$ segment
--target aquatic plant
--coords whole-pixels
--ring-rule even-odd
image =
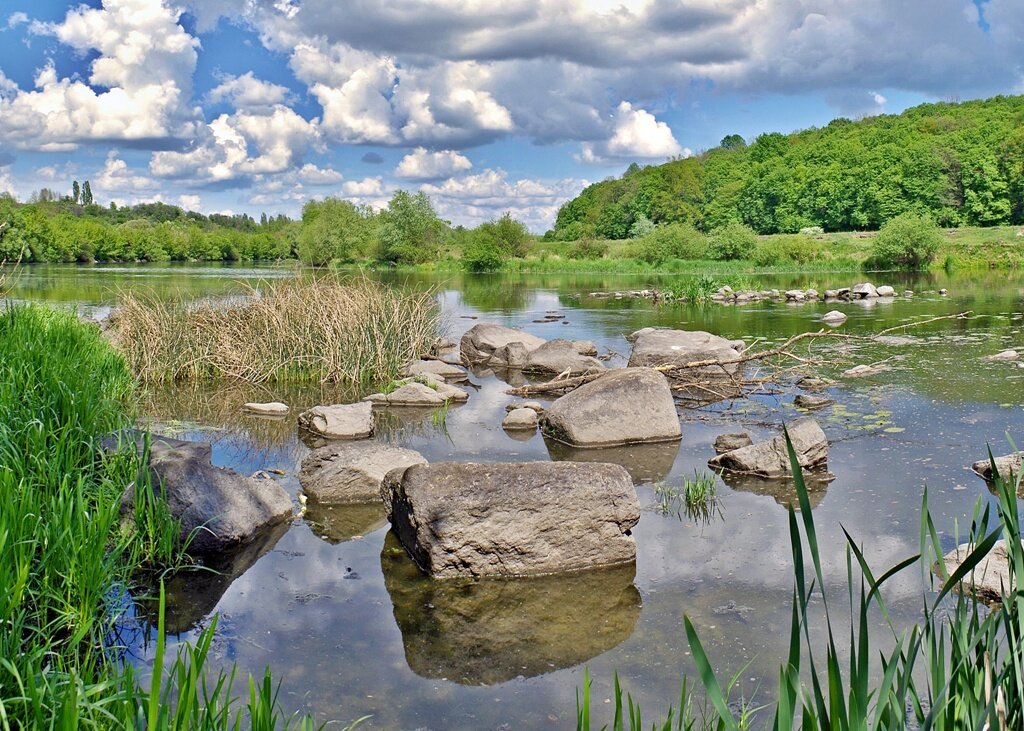
[[[704,273],[686,279],[674,286],[669,288],[675,299],[695,304],[705,304],[711,301],[712,296],[717,293],[722,286],[716,278],[708,274]]]
[[[681,484],[677,484],[666,481],[659,481],[653,485],[656,500],[654,511],[660,515],[667,516],[671,515],[681,519],[686,518],[702,524],[710,523],[715,516],[720,514],[716,489],[716,476],[712,474],[700,473],[695,470],[692,478],[684,478]]]
[[[113,323],[113,338],[133,371],[143,381],[158,382],[230,378],[256,383],[275,381],[304,381],[365,384],[385,381],[394,377],[409,361],[428,351],[440,331],[440,312],[433,293],[406,291],[363,279],[341,281],[331,277],[299,277],[294,279],[262,283],[258,289],[248,289],[232,300],[194,303],[179,299],[170,301],[131,292],[122,293]]]
[[[780,668],[773,716],[766,729],[950,729],[981,728],[1007,730],[1024,726],[1024,554],[1016,493],[1021,483],[999,476],[993,460],[997,498],[996,516],[979,502],[973,514],[966,558],[950,575],[947,571],[940,540],[929,509],[927,491],[923,495],[919,553],[902,560],[879,575],[871,569],[855,539],[846,532],[847,584],[851,614],[845,650],[849,662],[842,662],[836,612],[823,574],[817,535],[805,481],[787,432],[787,442],[800,508],[799,515],[790,507],[789,519],[794,578],[789,655]],[[753,721],[749,706],[736,713],[730,701],[736,678],[722,686],[690,618],[684,617],[685,630],[706,700],[697,719],[692,688],[684,678],[678,709],[669,707],[668,720],[651,728],[666,731],[697,728],[735,730],[749,728]],[[883,586],[896,575],[915,567],[931,576],[935,596],[925,602],[922,621],[904,630],[894,624],[883,597]],[[960,584],[979,566],[1001,537],[1005,538],[1010,578],[997,605],[987,607]],[[613,729],[642,730],[640,706],[623,692],[616,677]],[[872,647],[871,629],[878,611],[890,631],[894,648],[886,653]],[[589,678],[586,674],[583,693],[577,693],[577,731],[590,731]],[[826,627],[827,641],[822,665],[821,648],[811,643],[810,625]]]

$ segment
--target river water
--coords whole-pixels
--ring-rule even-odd
[[[286,708],[344,722],[371,713],[368,729],[572,729],[576,692],[589,668],[596,715],[608,714],[614,672],[651,720],[677,698],[682,673],[696,675],[683,628],[684,614],[693,621],[723,681],[739,672],[736,694],[757,705],[771,703],[779,665],[786,656],[793,580],[787,509],[796,496],[786,483],[717,483],[717,508],[704,517],[660,506],[653,486],[704,471],[716,435],[746,429],[755,439],[778,434],[783,421],[801,415],[792,404],[795,388],[700,409],[682,408],[682,443],[596,451],[572,450],[537,435],[509,435],[500,428],[510,385],[492,376],[473,377],[470,401],[448,411],[443,423],[431,412],[394,410],[380,419],[378,439],[418,450],[430,461],[600,460],[622,463],[633,476],[644,511],[636,529],[637,565],[576,576],[467,585],[434,582],[422,576],[388,532],[382,509],[377,506],[311,510],[218,576],[178,577],[169,584],[169,625],[176,641],[189,639],[217,613],[216,657],[256,675],[271,664]],[[974,275],[905,277],[874,275],[874,282],[915,290],[913,298],[831,305],[655,306],[645,300],[590,297],[590,292],[641,289],[666,283],[653,276],[575,275],[375,275],[405,286],[436,288],[453,338],[483,320],[507,324],[546,338],[590,339],[620,366],[630,351],[624,335],[647,325],[706,330],[725,337],[775,344],[796,333],[818,329],[823,312],[836,308],[850,315],[842,331],[859,335],[926,318],[971,310],[969,319],[941,321],[908,330],[902,343],[861,345],[828,350],[829,375],[856,364],[886,360],[889,369],[875,377],[841,381],[826,391],[838,404],[816,414],[830,441],[829,468],[836,478],[810,495],[830,592],[844,600],[847,562],[843,527],[859,542],[876,573],[917,552],[922,492],[927,485],[932,512],[946,550],[966,531],[975,501],[993,500],[984,483],[966,469],[974,460],[1010,451],[1006,434],[1024,441],[1024,367],[981,359],[1009,347],[1023,350],[1024,277],[988,272]],[[244,471],[281,470],[280,483],[295,496],[298,466],[308,450],[291,421],[267,421],[240,415],[244,400],[284,400],[297,410],[354,395],[220,385],[150,394],[143,408],[155,431],[214,442],[214,463]],[[168,295],[223,297],[269,277],[292,276],[294,269],[197,266],[79,267],[23,267],[13,297],[74,305],[101,315],[123,288],[141,288]],[[892,583],[886,596],[897,625],[917,620],[929,582],[911,570]],[[759,288],[850,286],[859,278],[854,273],[753,277]],[[133,652],[142,667],[151,651],[142,643]],[[144,636],[146,606],[141,605],[138,633]],[[535,323],[551,311],[564,319]],[[886,633],[879,617],[877,629],[883,647]]]

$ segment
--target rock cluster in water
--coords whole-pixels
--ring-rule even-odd
[[[876,287],[867,281],[850,286],[825,290],[821,292],[815,289],[765,290],[737,290],[725,285],[707,297],[710,301],[726,304],[739,304],[762,301],[768,301],[798,303],[822,301],[829,302],[850,301],[880,298],[893,298],[899,296],[895,288],[887,285]],[[676,296],[671,291],[645,289],[639,290],[601,292],[590,292],[588,296],[594,298],[612,298],[616,299],[635,298],[650,299],[656,301],[688,301],[687,296]],[[910,290],[904,290],[901,296],[912,297],[914,292]],[[945,290],[941,290],[940,294],[945,294]]]

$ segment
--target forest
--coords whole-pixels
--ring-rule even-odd
[[[858,120],[836,119],[823,128],[784,134],[766,133],[749,142],[734,133],[723,138],[720,146],[694,156],[647,167],[631,164],[622,177],[595,183],[560,208],[554,228],[545,237],[569,242],[587,238],[624,239],[636,236],[652,225],[683,223],[708,232],[732,223],[742,223],[760,234],[793,233],[818,226],[827,232],[875,230],[904,213],[926,216],[942,227],[1024,224],[1024,96],[1001,96],[986,100],[925,104],[896,115],[881,115]]]

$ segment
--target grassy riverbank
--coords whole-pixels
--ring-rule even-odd
[[[128,484],[148,485],[148,476],[134,450],[109,455],[99,444],[104,435],[129,425],[135,383],[123,359],[103,341],[97,329],[80,323],[72,312],[13,306],[0,313],[0,587],[0,724],[1,729],[229,729],[238,719],[254,728],[272,729],[297,723],[309,727],[309,719],[285,720],[277,707],[275,686],[268,675],[261,684],[250,680],[248,704],[241,706],[234,700],[233,676],[204,668],[213,632],[210,628],[175,658],[166,658],[161,631],[155,660],[153,688],[148,691],[123,659],[119,634],[141,571],[150,576],[181,561],[177,527],[159,500],[136,501],[135,520],[121,521],[120,497]]]

